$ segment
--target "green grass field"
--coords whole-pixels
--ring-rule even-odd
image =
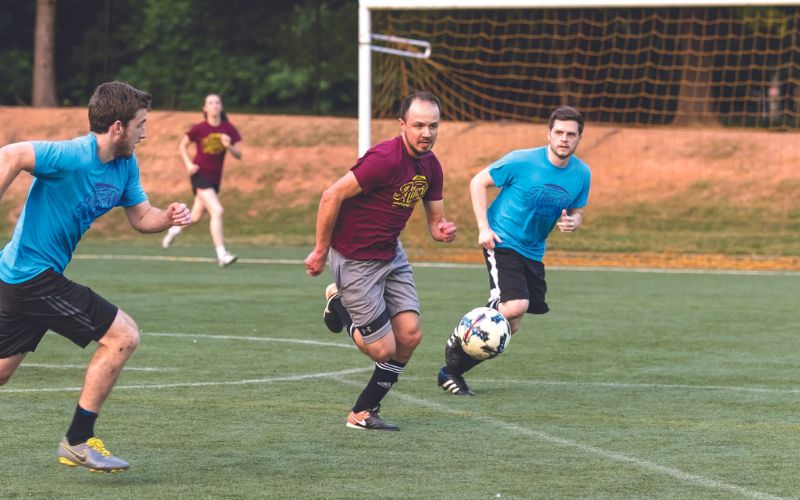
[[[0,499],[521,499],[525,498],[664,499],[796,498],[800,491],[799,337],[797,304],[800,276],[756,276],[552,270],[548,272],[550,314],[527,318],[503,355],[476,368],[466,378],[478,396],[464,399],[443,392],[435,383],[445,341],[461,314],[486,302],[488,280],[483,268],[414,267],[422,308],[423,343],[384,403],[381,415],[402,427],[402,432],[385,434],[345,428],[348,410],[370,375],[372,363],[352,346],[346,336],[330,334],[322,325],[323,290],[330,277],[309,278],[300,264],[241,263],[220,270],[214,262],[90,259],[86,255],[164,255],[153,237],[151,247],[82,245],[65,275],[91,287],[132,315],[142,332],[142,341],[101,414],[96,430],[111,451],[133,463],[128,472],[105,476],[59,465],[54,452],[69,423],[92,347],[83,351],[57,335],[49,335],[0,392],[3,462],[0,477]],[[232,248],[244,259],[303,259],[303,249]],[[178,245],[167,256],[212,257],[210,248]]]
[[[569,236],[554,234],[547,241],[550,250],[604,252],[642,252],[777,256],[800,256],[800,208],[775,208],[775,203],[785,198],[800,200],[800,181],[793,183],[785,183],[787,187],[775,200],[756,200],[745,206],[732,205],[729,201],[730,193],[710,195],[705,192],[714,190],[714,184],[700,183],[681,195],[648,203],[627,203],[623,198],[614,206],[588,207],[585,221],[579,235]],[[226,188],[220,196],[225,208],[225,241],[241,244],[275,246],[313,245],[320,192],[316,193],[310,203],[298,202],[296,192],[275,194],[271,189],[249,193]],[[469,190],[464,186],[454,190],[445,201],[448,218],[457,223],[459,237],[447,248],[472,250],[477,240],[477,229],[471,205],[462,198]],[[85,236],[88,242],[100,244],[111,239],[139,245],[142,237],[130,229],[123,210],[113,210],[98,220]],[[424,210],[415,210],[402,237],[407,248],[434,251],[437,246],[429,236],[425,222]],[[208,214],[197,225],[182,234],[179,241],[183,244],[209,244]],[[179,195],[165,196],[157,193],[150,196],[154,206],[163,207],[176,200],[192,203],[188,191]],[[0,220],[0,234],[10,235],[16,220],[16,214]]]

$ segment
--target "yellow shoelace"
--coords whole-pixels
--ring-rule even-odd
[[[103,442],[99,439],[95,438],[91,438],[87,441],[87,445],[91,447],[102,454],[102,456],[107,457],[111,455],[109,451],[105,449]]]

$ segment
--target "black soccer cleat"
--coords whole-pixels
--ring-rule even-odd
[[[469,389],[469,387],[462,376],[458,376],[446,374],[444,370],[447,367],[442,367],[438,374],[438,384],[443,390],[448,391],[455,395],[464,396],[475,396],[476,394]]]
[[[341,317],[331,306],[333,301],[340,300],[337,288],[335,284],[329,284],[325,291],[326,299],[326,305],[323,316],[323,320],[327,328],[334,333],[340,333],[343,328],[343,322]]]
[[[356,413],[352,408],[349,414],[346,426],[350,428],[361,429],[367,429],[379,431],[399,431],[400,429],[397,425],[385,422],[378,414],[380,408],[379,404],[375,409],[362,411]]]

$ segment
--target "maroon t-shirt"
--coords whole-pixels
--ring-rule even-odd
[[[410,217],[417,202],[421,200],[432,201],[442,200],[443,176],[441,165],[432,151],[417,160],[407,152],[402,136],[373,146],[351,169],[363,192],[342,202],[332,237],[331,246],[346,258],[361,260],[373,259],[392,260],[396,251],[398,237]]]
[[[236,128],[227,121],[221,121],[220,125],[215,127],[204,121],[192,127],[187,134],[190,140],[197,144],[197,151],[193,162],[199,166],[198,174],[210,181],[219,185],[221,181],[224,156],[227,150],[221,143],[221,134],[228,134],[231,138],[231,145],[242,140]]]

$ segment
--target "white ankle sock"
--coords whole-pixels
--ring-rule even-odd
[[[177,236],[181,231],[181,227],[179,226],[173,226],[169,228],[168,232],[170,236]]]
[[[219,245],[221,246],[216,247],[216,251],[218,259],[223,257],[225,255],[226,251],[225,246],[223,245]]]

